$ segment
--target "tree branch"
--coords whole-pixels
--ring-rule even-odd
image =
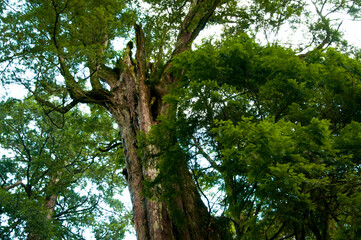
[[[57,6],[54,1],[52,2],[56,15],[54,24],[54,28],[51,34],[53,43],[58,53],[58,58],[60,66],[60,70],[61,74],[64,78],[67,89],[72,99],[79,102],[86,103],[93,103],[98,104],[105,107],[105,102],[107,102],[110,95],[110,92],[102,88],[97,76],[91,76],[90,79],[93,89],[90,91],[84,91],[78,84],[72,75],[69,69],[66,64],[64,54],[59,43],[57,39],[57,34],[60,23],[60,14],[64,11],[67,6],[68,2],[64,8],[60,11],[58,11]],[[107,35],[105,37],[102,48],[103,52],[106,47],[108,42]],[[97,71],[99,67],[98,67],[96,61],[93,67],[95,67],[94,71]]]
[[[66,65],[65,58],[61,56],[59,56],[59,60],[61,72],[62,76],[64,77],[66,86],[71,98],[78,102],[85,103],[94,103],[99,105],[104,106],[106,102],[109,102],[109,98],[111,97],[111,93],[108,91],[102,88],[98,89],[93,89],[89,91],[85,91],[79,87],[79,86],[70,72],[67,66]]]
[[[58,213],[59,214],[54,215],[54,218],[58,218],[58,219],[63,216],[68,214],[73,213],[78,214],[84,212],[88,212],[92,211],[96,208],[99,203],[99,197],[95,203],[87,208],[83,208],[79,210],[76,209],[82,206],[87,202],[90,195],[90,193],[88,193],[88,194],[84,200],[80,203],[73,206],[63,211]],[[62,207],[63,209],[65,208],[63,207]]]
[[[26,185],[21,181],[19,181],[11,185],[7,186],[3,186],[1,187],[5,190],[9,190],[16,187],[20,185],[26,189]]]
[[[110,151],[110,150],[122,145],[122,143],[117,141],[115,143],[113,142],[109,143],[106,148],[98,148],[98,150],[102,152],[106,152]]]
[[[93,60],[90,56],[88,59],[88,68],[93,72],[90,76],[90,82],[93,90],[103,89],[101,82],[100,83],[101,68],[105,66],[106,65],[102,64],[102,59],[103,58],[107,47],[108,47],[108,41],[109,43],[108,35],[105,35],[102,40],[100,44],[100,48],[99,50],[100,56],[97,55]],[[108,78],[101,78],[104,80],[109,84],[113,84],[111,83],[108,82]]]
[[[327,1],[323,2],[321,9],[318,8],[315,2],[312,1],[313,4],[319,17],[320,18],[323,25],[322,30],[326,31],[326,35],[322,42],[320,44],[310,51],[303,54],[298,55],[301,59],[306,57],[310,54],[308,53],[318,50],[323,50],[332,44],[332,43],[335,39],[334,40],[333,33],[334,33],[332,28],[330,25],[330,20],[326,17],[331,13],[332,13],[336,11],[342,7],[341,5],[332,10],[326,14],[323,14],[324,7]],[[343,22],[341,21],[338,25],[336,31],[339,31],[340,27],[341,26]],[[312,44],[315,40],[315,39],[310,43]]]
[[[103,80],[108,83],[113,88],[118,80],[118,75],[116,71],[111,68],[107,67],[106,65],[102,64],[98,69],[98,76]]]
[[[189,11],[183,21],[181,25],[181,29],[180,29],[172,56],[175,56],[189,49],[194,39],[198,36],[200,32],[205,26],[217,7],[221,2],[221,0],[201,0],[195,1],[191,4]]]
[[[272,240],[276,239],[277,236],[281,233],[282,229],[286,226],[286,222],[285,222],[281,225],[280,229],[268,240]]]
[[[54,111],[64,114],[71,110],[74,107],[80,102],[76,100],[74,100],[72,102],[65,106],[57,106],[49,101],[47,101],[41,98],[35,93],[34,92],[34,97],[35,99],[40,105],[45,106],[50,108]]]
[[[138,71],[141,81],[146,79],[146,62],[145,43],[145,39],[144,32],[143,32],[141,24],[135,24],[134,29],[135,27],[136,39],[136,56]]]
[[[3,182],[2,186],[6,184],[6,180],[5,179],[0,172],[0,177]]]
[[[213,168],[219,171],[220,171],[220,166],[218,166],[216,162],[206,153],[195,138],[196,137],[192,137],[192,139],[196,148],[197,148],[201,155],[206,158],[206,160],[210,163]]]

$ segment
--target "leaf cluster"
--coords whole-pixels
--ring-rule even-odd
[[[36,104],[32,99],[23,102],[16,100],[10,99],[0,104],[1,111],[0,122],[0,144],[3,155],[0,161],[0,172],[1,180],[0,197],[1,201],[0,212],[3,221],[1,226],[0,235],[2,239],[17,238],[35,236],[41,239],[78,239],[82,238],[84,228],[93,228],[99,238],[109,236],[123,237],[127,222],[126,211],[122,203],[117,198],[126,184],[120,174],[120,167],[125,164],[120,148],[109,148],[120,138],[113,127],[113,121],[109,116],[100,118],[99,109],[94,108],[87,114],[75,109],[65,115],[48,112],[42,107]],[[115,226],[104,231],[98,231],[103,227],[111,224]],[[62,123],[57,125],[53,123]]]
[[[215,215],[232,221],[234,236],[240,239],[271,239],[291,237],[298,238],[341,239],[346,237],[354,240],[359,232],[360,211],[355,203],[359,197],[360,187],[359,163],[360,109],[361,66],[359,61],[333,49],[312,52],[305,58],[297,57],[293,51],[276,46],[260,46],[245,35],[213,43],[208,41],[195,50],[186,52],[173,61],[173,73],[181,80],[165,100],[173,106],[167,116],[159,119],[161,123],[152,129],[147,141],[161,149],[159,175],[151,186],[163,186],[178,181],[176,173],[182,165],[179,159],[187,162],[201,193],[206,193],[209,209]],[[218,199],[213,197],[212,191],[218,191]],[[167,193],[161,192],[160,196],[167,198]]]

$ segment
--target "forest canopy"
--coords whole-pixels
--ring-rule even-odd
[[[0,147],[9,152],[0,159],[0,201],[1,237],[5,239],[83,239],[85,228],[92,229],[94,239],[122,239],[127,225],[133,226],[139,240],[198,239],[293,239],[300,240],[357,239],[361,234],[361,178],[360,173],[361,137],[361,51],[349,44],[341,29],[344,19],[360,20],[361,2],[354,0],[313,0],[309,1],[257,0],[243,2],[234,0],[119,1],[115,0],[27,0],[21,1],[3,0],[0,6],[0,75],[3,88],[19,83],[29,91],[25,99],[4,98],[0,104]],[[133,207],[131,217],[117,197],[126,184],[129,190]],[[211,26],[221,29],[218,37],[210,37],[194,45],[200,34]]]

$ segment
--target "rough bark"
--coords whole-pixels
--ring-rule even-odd
[[[129,43],[120,64],[122,69],[109,67],[90,61],[88,65],[91,71],[96,73],[91,80],[93,89],[89,91],[82,90],[70,72],[66,60],[62,57],[61,49],[57,48],[59,52],[59,65],[70,95],[74,101],[74,105],[79,102],[88,103],[94,103],[105,107],[115,118],[120,128],[126,162],[126,175],[134,212],[134,224],[139,240],[156,240],[185,239],[189,240],[204,239],[221,239],[213,225],[208,212],[200,197],[196,187],[186,166],[179,166],[179,176],[182,180],[175,189],[182,193],[175,201],[176,208],[185,218],[186,225],[181,227],[175,225],[170,215],[170,206],[163,202],[146,198],[142,195],[144,188],[144,179],[153,180],[157,175],[156,163],[140,156],[137,151],[137,136],[140,131],[148,133],[151,127],[157,123],[157,116],[166,113],[168,107],[162,100],[169,90],[170,85],[177,80],[169,72],[173,57],[189,49],[193,41],[204,27],[221,1],[217,0],[196,0],[191,3],[188,11],[181,25],[170,60],[166,63],[158,82],[150,84],[147,78],[147,69],[145,46],[145,38],[141,25],[135,25],[136,41],[136,60],[132,59],[133,44]],[[103,89],[98,81],[104,81],[110,86],[110,90]],[[59,111],[68,111],[73,105],[57,109]],[[148,146],[151,151],[158,151],[154,146]]]
[[[208,239],[208,231],[210,220],[207,210],[201,199],[186,167],[180,167],[179,172],[180,178],[184,178],[183,185],[177,186],[183,194],[177,199],[178,210],[183,212],[187,219],[187,225],[185,229],[179,229],[173,224],[169,214],[169,207],[165,203],[143,197],[142,193],[144,189],[143,183],[144,179],[154,179],[157,174],[157,170],[155,166],[146,159],[142,159],[137,152],[137,144],[136,137],[139,131],[149,132],[150,127],[156,123],[151,110],[150,97],[155,97],[150,95],[150,86],[145,83],[145,78],[140,74],[137,75],[134,69],[133,62],[130,58],[130,51],[124,60],[127,69],[119,76],[118,86],[114,86],[113,94],[114,96],[107,105],[107,107],[117,121],[121,129],[125,158],[126,158],[127,180],[133,204],[134,212],[134,225],[139,239]]]

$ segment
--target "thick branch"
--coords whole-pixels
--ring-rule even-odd
[[[136,43],[137,49],[136,54],[137,66],[139,78],[139,90],[140,104],[141,118],[139,122],[140,126],[143,131],[148,132],[150,128],[150,124],[151,124],[155,117],[150,111],[151,99],[150,101],[151,95],[150,89],[146,82],[146,62],[145,41],[145,37],[141,25],[135,24],[136,39]]]
[[[99,76],[99,68],[101,67],[96,66],[94,69],[90,67],[89,68],[89,69],[94,72],[90,75],[90,82],[93,90],[94,89],[102,89],[102,84],[100,83]]]
[[[111,93],[103,88],[99,89],[93,89],[90,91],[84,91],[77,83],[66,65],[64,57],[63,59],[60,55],[59,60],[61,71],[62,76],[64,77],[66,86],[71,98],[78,102],[85,103],[93,103],[98,104],[104,106],[106,102],[110,101],[109,100],[109,97],[111,97]]]
[[[189,49],[191,45],[196,38],[209,20],[213,14],[215,10],[220,4],[222,0],[195,0],[191,5],[187,14],[181,24],[180,28],[175,45],[171,58],[167,63],[163,70],[163,73],[161,77],[160,84],[157,85],[155,89],[160,98],[168,93],[168,87],[174,80],[173,76],[167,71],[171,64],[172,58],[185,51]],[[163,103],[163,105],[159,107],[158,113],[164,114],[167,105]]]
[[[98,71],[98,75],[102,80],[106,82],[111,86],[113,87],[116,83],[118,79],[118,75],[117,72],[103,64],[103,65],[100,66],[97,71]]]
[[[181,28],[177,38],[176,44],[172,56],[175,56],[184,51],[190,48],[191,45],[195,38],[199,35],[200,31],[204,28],[206,24],[214,12],[216,8],[221,2],[221,0],[212,0],[214,1],[206,0],[200,0],[198,1],[194,1],[189,10],[189,11],[181,25]]]
[[[78,99],[85,95],[85,91],[82,90],[77,84],[74,78],[66,65],[65,60],[64,58],[60,56],[59,59],[61,73],[65,80],[66,86],[69,92],[71,97],[74,99]]]
[[[144,33],[142,29],[141,25],[136,24],[135,26],[136,40],[136,57],[138,70],[140,79],[143,80],[145,80],[146,76],[145,77],[146,69],[146,62],[145,43],[145,38]]]
[[[106,34],[103,38],[103,40],[100,44],[99,51],[100,56],[96,56],[93,60],[90,56],[88,59],[88,65],[89,69],[93,72],[90,77],[90,82],[93,90],[97,89],[102,89],[102,85],[100,81],[101,68],[103,64],[101,63],[103,62],[102,59],[104,57],[105,51],[108,46],[108,37]],[[103,79],[106,80],[107,80],[107,78]]]

